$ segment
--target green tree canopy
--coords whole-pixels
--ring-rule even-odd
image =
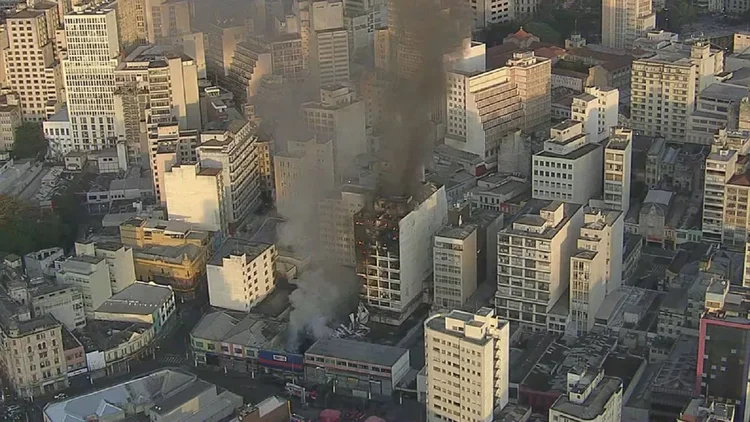
[[[56,246],[62,246],[69,247],[74,238],[74,225],[65,222],[58,213],[42,212],[38,207],[22,201],[15,197],[0,194],[0,251],[21,255],[41,249]],[[66,209],[71,204],[65,204]]]
[[[46,153],[48,145],[43,133],[41,125],[37,123],[29,123],[27,122],[15,129],[15,138],[13,146],[13,158],[43,158]]]

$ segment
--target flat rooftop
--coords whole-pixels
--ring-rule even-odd
[[[95,312],[122,314],[151,315],[156,311],[173,296],[173,292],[170,287],[153,283],[146,283],[137,281],[106,300]]]
[[[255,242],[239,238],[234,237],[228,238],[210,260],[209,265],[216,266],[223,266],[223,260],[232,256],[245,256],[246,262],[251,262],[266,251],[274,247],[274,245],[260,242]]]
[[[313,355],[337,358],[355,362],[360,362],[389,367],[393,366],[405,353],[408,357],[409,350],[393,346],[382,345],[350,340],[331,338],[325,338],[319,340],[310,347],[305,353],[305,355]]]
[[[551,409],[585,420],[593,420],[600,416],[606,409],[606,405],[614,394],[622,390],[623,386],[621,380],[617,378],[605,376],[589,395],[586,400],[579,404],[571,401],[567,394],[562,394],[552,406]]]
[[[454,239],[459,240],[464,240],[476,231],[476,226],[471,224],[467,224],[460,227],[449,226],[444,228],[436,234],[436,238],[439,237]]]

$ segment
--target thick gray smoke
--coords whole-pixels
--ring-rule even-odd
[[[446,73],[443,64],[443,55],[456,51],[470,34],[470,11],[465,0],[390,0],[389,19],[394,26],[390,30],[392,39],[391,48],[392,54],[386,70],[390,83],[386,98],[386,125],[383,131],[383,145],[388,167],[379,180],[380,193],[386,195],[407,195],[416,191],[420,182],[420,173],[432,150],[434,139],[434,122],[442,118],[445,105]]]
[[[332,268],[325,269],[321,268],[303,273],[300,277],[298,287],[290,296],[290,301],[293,308],[290,317],[287,344],[287,350],[294,352],[300,352],[304,342],[331,336],[333,332],[331,325],[345,316],[356,303],[356,282],[353,278],[353,273],[348,274]]]

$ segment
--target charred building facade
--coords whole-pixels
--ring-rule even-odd
[[[373,321],[399,326],[422,302],[432,270],[432,248],[433,236],[447,223],[447,201],[444,187],[428,182],[414,196],[378,196],[354,216],[356,271],[361,283],[361,297],[371,310],[371,317]]]

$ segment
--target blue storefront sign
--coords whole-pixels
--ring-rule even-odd
[[[269,369],[280,370],[298,373],[304,373],[304,358],[302,355],[275,351],[264,351],[259,351],[258,358],[258,362],[259,366],[269,368]]]

